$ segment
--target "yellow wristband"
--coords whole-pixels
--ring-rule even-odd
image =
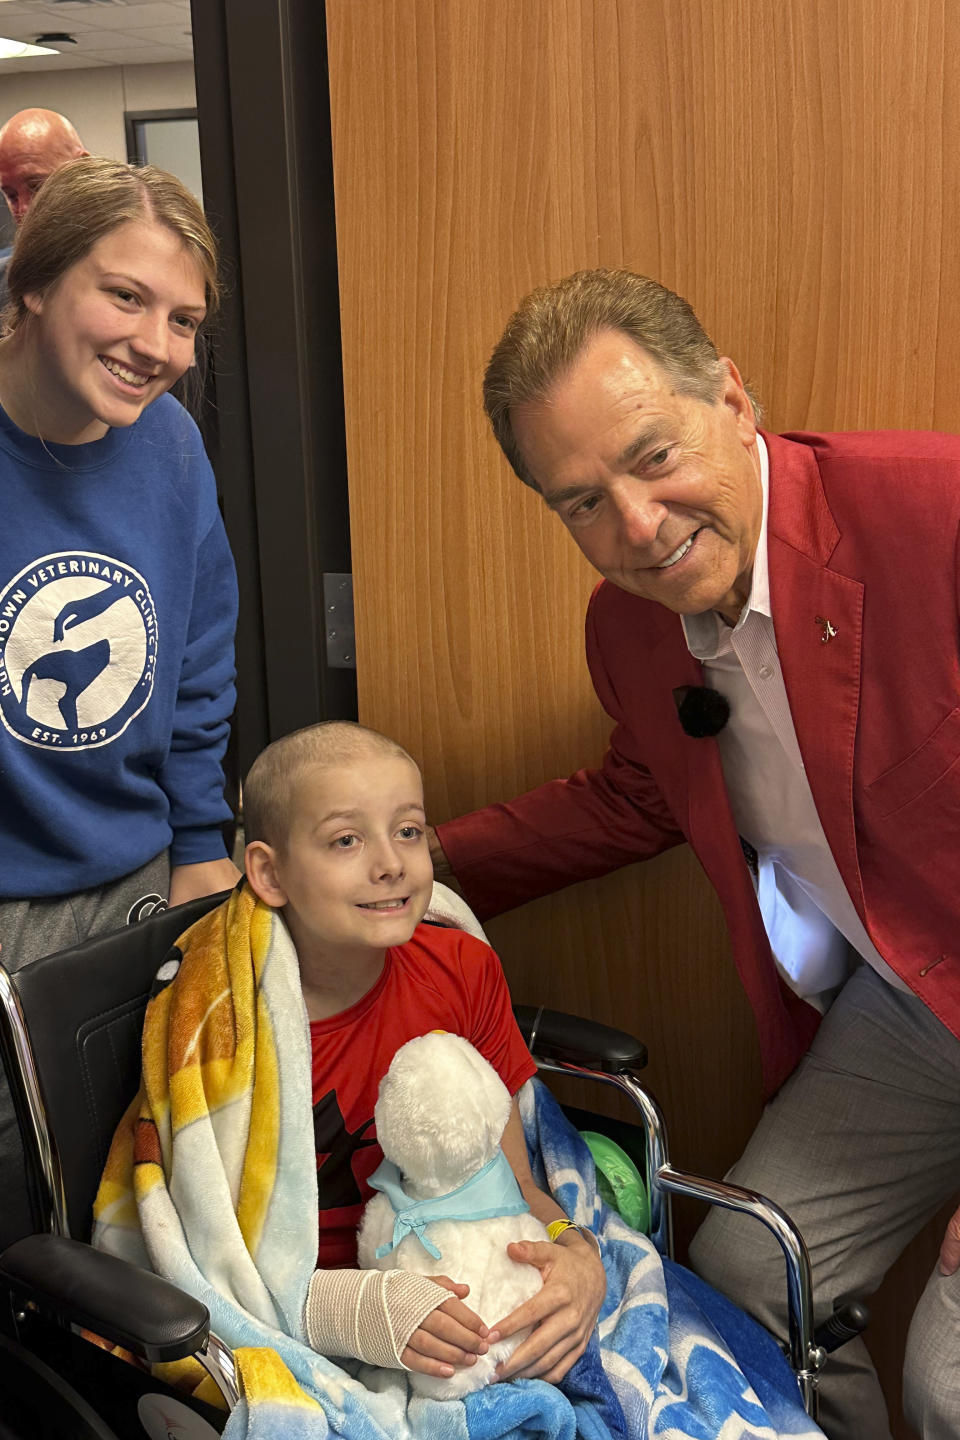
[[[556,1242],[559,1236],[568,1229],[581,1229],[576,1224],[567,1218],[559,1218],[550,1223],[546,1226],[547,1234],[551,1242]]]
[[[551,1242],[556,1242],[564,1232],[571,1229],[576,1231],[584,1237],[592,1242],[600,1255],[600,1241],[593,1231],[587,1227],[576,1223],[567,1218],[560,1218],[546,1225],[547,1234]]]

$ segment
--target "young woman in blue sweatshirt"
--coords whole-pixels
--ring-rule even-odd
[[[123,922],[146,893],[175,903],[229,886],[238,874],[227,857],[220,827],[228,817],[221,764],[234,702],[235,571],[218,509],[213,477],[196,426],[168,391],[193,363],[197,331],[217,302],[216,245],[196,200],[170,175],[89,156],[63,166],[46,182],[21,227],[8,270],[8,302],[0,347],[0,877],[0,944],[8,966]]]

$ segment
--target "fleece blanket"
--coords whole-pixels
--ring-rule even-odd
[[[438,1402],[410,1394],[405,1374],[319,1357],[306,1343],[302,1311],[317,1252],[317,1199],[311,1101],[309,1036],[294,949],[282,920],[242,887],[185,933],[158,974],[144,1023],[142,1087],[114,1138],[95,1206],[94,1244],[162,1274],[200,1298],[211,1311],[211,1328],[235,1350],[243,1398],[226,1423],[227,1440],[318,1440],[331,1434],[349,1440],[504,1440],[508,1436],[550,1436],[557,1440],[609,1440],[613,1437],[663,1437],[672,1440],[756,1440],[821,1434],[802,1412],[790,1373],[772,1340],[683,1271],[662,1263],[649,1240],[630,1230],[598,1197],[590,1154],[544,1086],[532,1081],[521,1093],[521,1107],[534,1173],[574,1220],[591,1225],[601,1240],[609,1290],[592,1344],[559,1388],[536,1380],[494,1385],[458,1401]],[[447,893],[436,906],[450,911],[456,900]]]

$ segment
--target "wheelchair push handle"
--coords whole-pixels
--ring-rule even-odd
[[[836,1306],[830,1318],[815,1331],[814,1344],[822,1349],[825,1354],[830,1354],[844,1344],[860,1335],[868,1326],[870,1319],[870,1313],[866,1305],[859,1301],[852,1301],[845,1304]]]

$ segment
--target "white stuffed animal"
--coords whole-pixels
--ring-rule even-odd
[[[399,1049],[380,1085],[375,1114],[377,1138],[386,1159],[370,1182],[388,1185],[389,1193],[378,1193],[367,1204],[357,1241],[360,1268],[401,1269],[429,1275],[444,1274],[471,1287],[465,1302],[490,1328],[539,1290],[543,1281],[536,1267],[509,1259],[506,1246],[518,1240],[546,1241],[546,1228],[526,1207],[499,1144],[512,1107],[510,1094],[492,1067],[465,1038],[439,1031],[411,1040]],[[487,1354],[447,1379],[410,1372],[411,1386],[420,1393],[438,1399],[455,1398],[492,1382],[495,1369],[530,1333],[528,1328],[492,1345]],[[432,1211],[458,1216],[472,1210],[487,1211],[486,1218],[430,1218]]]

